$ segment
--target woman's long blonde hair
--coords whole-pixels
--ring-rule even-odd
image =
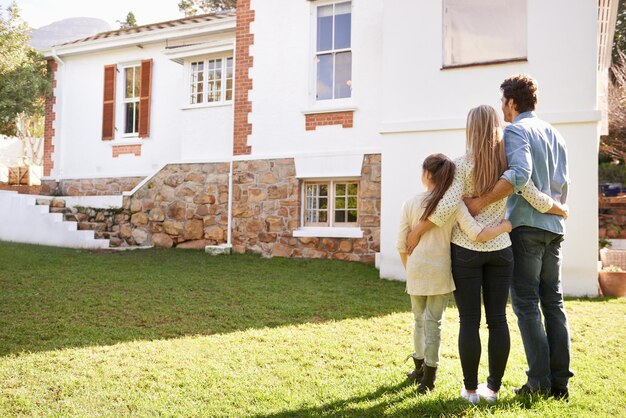
[[[502,127],[496,110],[488,105],[481,105],[470,110],[467,119],[466,133],[468,154],[473,162],[473,178],[474,192],[475,196],[481,196],[491,191],[500,177],[508,166],[504,145]]]

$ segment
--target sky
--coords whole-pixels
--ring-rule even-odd
[[[52,0],[17,0],[17,4],[22,12],[22,18],[33,28],[38,28],[59,20],[71,17],[95,17],[107,21],[113,30],[119,27],[117,20],[124,21],[129,10],[133,12],[139,25],[175,19],[185,17],[178,9],[178,0]],[[11,4],[11,0],[0,0],[0,6],[4,11]]]

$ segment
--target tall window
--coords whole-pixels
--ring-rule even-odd
[[[443,35],[444,39],[443,66],[445,67],[519,60],[524,60],[527,56],[527,0],[521,0],[444,0],[443,5]]]
[[[232,101],[233,95],[233,57],[223,57],[191,62],[190,69],[190,104],[210,103]]]
[[[126,67],[124,69],[124,97],[123,101],[124,111],[124,134],[130,135],[134,135],[138,134],[139,120],[139,106],[140,94],[141,72],[141,65]]]
[[[305,205],[304,212],[305,226],[352,226],[356,225],[358,218],[358,181],[331,181],[309,182],[305,183]]]
[[[317,8],[316,66],[317,79],[316,96],[317,100],[325,100],[351,97],[352,83],[351,22],[351,2],[342,2],[318,7]]]

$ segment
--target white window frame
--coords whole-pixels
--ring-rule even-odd
[[[212,107],[233,104],[235,89],[235,62],[233,54],[227,54],[213,55],[187,59],[186,64],[186,95],[184,108]],[[209,69],[209,61],[221,60],[221,67],[222,75],[221,80],[220,97],[220,101],[208,101],[209,83],[208,77]],[[193,70],[193,64],[203,62],[203,77],[202,102],[192,103],[193,83],[192,84]],[[227,86],[228,79],[227,75],[228,65],[228,60],[232,60],[231,94],[231,98],[227,100],[226,97],[228,91]]]
[[[301,225],[305,228],[354,228],[358,226],[358,222],[360,210],[360,178],[335,178],[333,179],[323,178],[317,179],[307,179],[302,181],[302,186],[301,199],[302,203],[301,212]],[[335,222],[335,184],[357,184],[357,205],[356,209],[357,213],[357,222]],[[327,207],[328,213],[327,218],[327,222],[306,223],[307,203],[307,185],[311,184],[326,184],[329,186],[328,203]]]
[[[317,61],[318,55],[323,55],[330,54],[335,55],[338,53],[347,52],[351,52],[351,70],[350,74],[352,83],[354,79],[354,54],[353,49],[354,39],[353,34],[354,20],[354,0],[331,0],[329,1],[320,1],[315,3],[312,7],[311,17],[312,19],[312,26],[311,49],[312,53],[311,68],[312,77],[311,82],[311,92],[312,102],[317,105],[335,103],[350,103],[354,95],[353,84],[350,85],[350,96],[342,98],[335,98],[335,59],[333,59],[333,84],[332,91],[333,97],[328,99],[317,99]],[[334,49],[334,32],[333,30],[332,50],[317,51],[317,17],[319,8],[331,5],[333,6],[333,17],[335,5],[342,3],[350,3],[351,11],[350,48]]]
[[[138,138],[139,134],[138,129],[138,122],[137,124],[137,132],[125,133],[126,121],[126,105],[130,103],[137,103],[135,114],[137,121],[139,117],[139,104],[141,91],[139,91],[139,96],[130,98],[126,98],[126,70],[130,68],[137,68],[141,70],[141,62],[134,62],[120,65],[120,71],[119,76],[122,82],[117,84],[121,86],[121,93],[120,97],[122,98],[121,103],[121,112],[119,113],[121,117],[121,123],[118,125],[121,126],[121,138]],[[136,70],[133,75],[133,80],[135,80]],[[138,83],[141,84],[141,77]]]

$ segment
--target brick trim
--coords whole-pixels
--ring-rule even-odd
[[[249,47],[254,44],[254,36],[250,30],[250,24],[255,20],[255,12],[251,9],[250,0],[237,0],[236,46],[235,61],[235,87],[234,110],[234,128],[233,155],[240,155],[251,154],[251,148],[247,143],[248,137],[252,132],[252,124],[248,122],[248,117],[252,110],[252,103],[248,99],[248,94],[254,84],[249,76],[249,71],[253,66],[253,58],[250,54]]]
[[[112,157],[116,159],[119,155],[126,154],[133,154],[138,157],[141,156],[141,144],[136,144],[138,145],[127,145],[113,146],[112,149]]]
[[[353,117],[354,111],[342,111],[340,112],[314,113],[305,115],[305,129],[308,131],[315,130],[318,126],[337,125],[342,125],[343,128],[353,128]]]
[[[52,59],[48,59],[48,71],[52,85],[52,91],[51,95],[47,96],[45,102],[45,114],[44,137],[43,173],[44,176],[50,176],[54,165],[52,158],[54,151],[53,139],[55,134],[54,123],[56,119],[56,115],[54,109],[56,102],[55,90],[57,85],[56,73],[59,65]]]

